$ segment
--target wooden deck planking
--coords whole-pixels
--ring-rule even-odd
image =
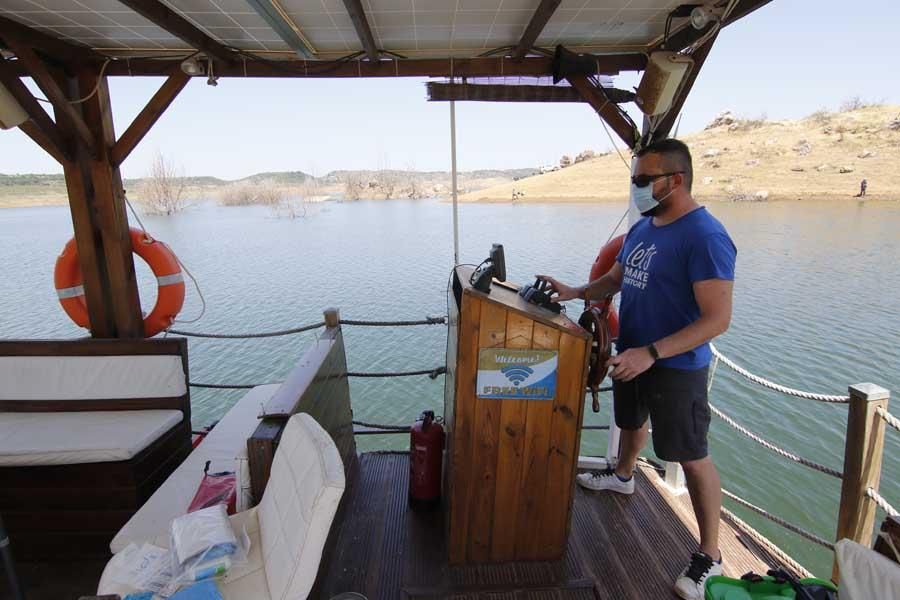
[[[554,561],[491,563],[468,565],[449,565],[447,550],[448,544],[442,511],[416,512],[407,508],[408,456],[404,453],[373,453],[361,455],[360,484],[352,488],[347,520],[333,531],[342,547],[332,565],[323,566],[318,583],[323,600],[341,592],[353,591],[366,594],[369,600],[405,599],[486,600],[504,599],[521,600],[617,600],[635,598],[676,598],[671,590],[674,580],[697,545],[696,529],[687,496],[671,496],[653,469],[645,465],[638,469],[636,494],[629,497],[576,490],[571,531],[563,560]],[[723,520],[720,535],[726,575],[739,576],[748,571],[762,572],[778,563],[752,543],[744,544],[745,536]]]

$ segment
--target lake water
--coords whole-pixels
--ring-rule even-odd
[[[446,312],[446,285],[452,262],[451,207],[435,201],[326,203],[312,207],[306,218],[281,218],[261,207],[222,208],[208,203],[172,217],[145,217],[147,229],[170,245],[198,279],[208,306],[202,321],[180,328],[210,332],[248,332],[286,328],[320,320],[323,308],[336,306],[347,319],[417,319]],[[826,393],[846,393],[847,384],[870,381],[900,391],[900,204],[846,203],[713,204],[708,208],[727,226],[739,249],[732,328],[716,342],[721,351],[751,371],[793,387]],[[596,253],[620,217],[625,205],[609,204],[465,205],[460,208],[460,261],[480,263],[494,241],[505,244],[509,280],[524,283],[541,271],[572,283],[583,283]],[[82,334],[58,307],[52,283],[53,261],[73,232],[67,208],[0,209],[0,338],[76,337]],[[713,418],[710,449],[721,471],[724,487],[830,540],[834,537],[840,482],[782,459]],[[720,365],[711,396],[712,402],[750,429],[798,454],[840,470],[847,408],[786,397],[752,384]],[[280,381],[309,344],[314,333],[257,340],[190,339],[191,381],[215,383],[260,383]],[[432,368],[444,364],[446,329],[439,326],[401,328],[344,328],[349,367],[355,371],[384,371]],[[351,380],[353,408],[357,419],[408,424],[423,409],[442,410],[443,379],[416,378]],[[830,553],[726,501],[727,505],[819,575],[830,574]],[[242,391],[194,390],[194,426],[202,426],[224,413]],[[900,434],[888,429],[881,494],[900,506]],[[359,449],[405,447],[404,435],[359,439]],[[140,262],[138,271],[145,308],[155,300],[155,288],[148,268]],[[606,432],[585,432],[582,451],[596,455],[605,451]],[[604,397],[601,415],[587,411],[586,423],[609,423],[609,397]],[[190,288],[183,318],[195,316],[201,307],[196,293]],[[894,413],[900,414],[900,401],[894,400]]]

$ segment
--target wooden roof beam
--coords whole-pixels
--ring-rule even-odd
[[[376,46],[372,32],[360,0],[342,0],[356,30],[358,37],[366,52],[368,59],[376,62],[379,58],[379,52]]]
[[[65,41],[31,28],[14,20],[1,16],[0,18],[0,46],[5,45],[11,49],[11,39],[19,39],[24,41],[31,47],[50,58],[62,62],[68,62],[73,60],[96,61],[103,61],[105,57],[87,47]]]
[[[184,73],[180,69],[176,69],[163,84],[116,142],[111,151],[110,157],[113,167],[118,167],[123,162],[146,135],[189,81],[190,77]]]
[[[626,144],[630,148],[634,148],[639,140],[640,134],[632,123],[624,117],[620,110],[606,95],[604,91],[593,84],[584,76],[571,76],[566,78],[569,82],[600,116],[616,133]]]
[[[96,139],[82,117],[81,113],[71,102],[49,70],[47,65],[37,55],[28,44],[17,38],[10,38],[10,48],[24,65],[28,73],[39,87],[45,94],[56,110],[66,115],[72,123],[74,129],[77,136],[92,155],[96,155]]]
[[[73,158],[69,146],[65,141],[56,124],[24,84],[6,60],[0,60],[0,81],[29,115],[30,119],[19,128],[59,162],[63,163]]]
[[[214,39],[196,27],[187,20],[157,0],[119,0],[119,2],[158,26],[210,57],[229,63],[234,61],[238,58],[238,54]]]
[[[260,61],[248,60],[244,63],[217,66],[216,76],[224,77],[325,78],[390,77],[448,77],[452,74],[456,77],[488,77],[545,76],[553,74],[552,57],[527,57],[517,62],[507,57],[483,57],[468,59],[437,59],[409,59],[372,61],[358,60],[336,63],[329,61],[282,60]],[[107,76],[168,76],[183,60],[134,58],[110,63],[106,72]],[[634,53],[626,54],[596,55],[598,74],[615,75],[623,71],[642,71],[646,65],[646,55]]]
[[[534,45],[535,42],[560,4],[562,0],[542,0],[532,17],[518,44],[512,54],[513,59],[520,60],[524,58]]]

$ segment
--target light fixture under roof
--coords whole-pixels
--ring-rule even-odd
[[[181,64],[181,70],[186,74],[193,77],[205,75],[205,69],[201,62],[196,55],[193,55],[184,60]]]
[[[706,27],[709,23],[717,21],[721,18],[721,10],[706,6],[696,6],[691,11],[690,16],[690,20],[693,27],[698,30],[701,30]]]
[[[0,84],[0,129],[10,129],[18,126],[27,121],[29,117],[27,113],[1,82]]]

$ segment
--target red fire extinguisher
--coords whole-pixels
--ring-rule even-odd
[[[440,503],[441,487],[442,455],[445,434],[442,426],[439,421],[435,421],[434,411],[424,411],[411,428],[410,457],[409,498],[411,504],[433,505]]]

